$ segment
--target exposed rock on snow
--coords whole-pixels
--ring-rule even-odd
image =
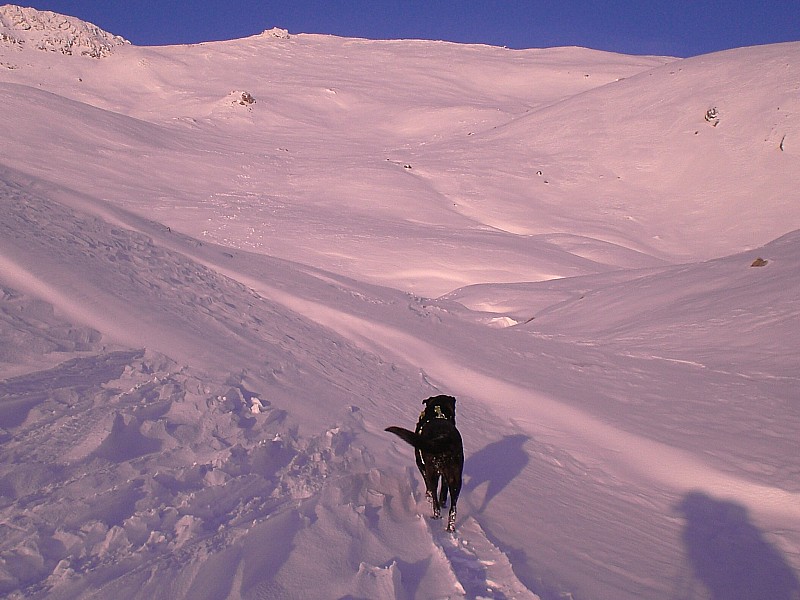
[[[232,91],[230,95],[233,99],[233,103],[242,106],[248,107],[256,103],[255,99],[249,92],[245,91]]]
[[[288,30],[276,27],[264,31],[261,35],[265,37],[269,37],[281,39],[290,39],[291,36]]]
[[[720,120],[720,115],[718,110],[715,106],[707,110],[704,116],[705,121],[709,123],[715,127],[719,124]]]
[[[112,53],[115,47],[129,43],[124,38],[109,33],[92,24],[73,17],[61,15],[50,11],[41,11],[31,8],[10,5],[0,6],[0,44],[22,49],[28,47],[50,52],[56,52],[67,55],[77,55],[95,58],[105,57]]]

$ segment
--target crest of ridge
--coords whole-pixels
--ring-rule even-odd
[[[109,33],[94,25],[76,18],[63,15],[49,11],[40,11],[35,9],[13,5],[2,5],[0,9],[0,48],[6,47],[20,51],[30,49],[96,58],[101,58],[112,53],[115,47],[130,43],[122,37]]]

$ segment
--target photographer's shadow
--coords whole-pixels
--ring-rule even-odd
[[[691,492],[685,496],[677,508],[686,520],[683,538],[687,554],[696,578],[705,585],[712,600],[797,600],[800,596],[800,581],[781,553],[766,540],[761,532],[749,519],[746,508],[732,502],[717,500],[701,492]],[[678,596],[678,600],[691,600],[691,589],[684,589]]]
[[[470,475],[464,486],[466,490],[474,490],[482,484],[489,482],[486,491],[481,507],[476,510],[480,513],[484,511],[491,500],[507,486],[527,465],[529,458],[523,446],[530,438],[525,435],[518,434],[506,436],[497,442],[492,443],[468,457],[464,471]]]

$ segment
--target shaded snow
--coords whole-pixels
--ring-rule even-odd
[[[63,31],[102,42],[119,39],[75,19],[13,7],[1,7],[0,97],[6,119],[0,181],[0,592],[12,598],[527,598],[558,599],[795,598],[800,591],[800,453],[797,446],[798,321],[800,78],[800,46],[794,43],[741,49],[683,60],[616,55],[577,48],[515,51],[435,42],[355,40],[272,31],[251,38],[186,46],[141,48],[121,43],[99,61],[75,52],[40,52],[32,41]],[[454,536],[432,521],[411,452],[382,428],[414,423],[423,397],[454,393],[466,449],[465,482]]]

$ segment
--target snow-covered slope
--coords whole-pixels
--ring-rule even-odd
[[[492,154],[491,148],[535,147],[547,185],[538,195],[542,203],[559,201],[559,230],[582,214],[585,222],[570,229],[628,246],[646,242],[648,253],[663,253],[672,258],[713,258],[739,249],[756,247],[776,237],[775,223],[796,223],[797,208],[793,192],[800,184],[800,169],[795,168],[799,157],[800,71],[796,58],[796,43],[734,50],[671,63],[571,98],[513,121],[492,135],[481,152]],[[618,240],[627,231],[635,240]]]
[[[0,592],[14,598],[565,598],[585,599],[792,598],[800,591],[800,462],[797,441],[799,235],[800,44],[747,48],[685,60],[617,55],[576,48],[519,51],[433,42],[353,40],[272,30],[248,39],[175,47],[137,48],[74,18],[0,6],[0,95],[4,125],[0,179]],[[445,536],[441,522],[431,522],[411,452],[382,428],[414,423],[422,399],[436,393],[455,393],[467,457],[457,533]],[[36,42],[60,33],[110,44],[100,60],[83,52],[39,52]]]

